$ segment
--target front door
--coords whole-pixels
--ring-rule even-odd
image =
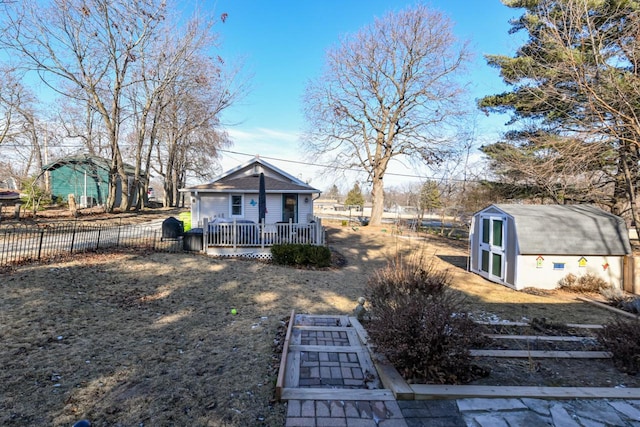
[[[491,281],[502,282],[504,278],[505,248],[504,246],[505,234],[505,220],[503,217],[491,216],[481,216],[480,266],[480,273]]]
[[[282,221],[289,222],[298,223],[298,194],[283,194],[283,214]]]

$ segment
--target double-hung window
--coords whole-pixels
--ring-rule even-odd
[[[243,196],[241,195],[231,195],[231,199],[230,201],[231,205],[230,207],[231,217],[242,217],[243,215]]]

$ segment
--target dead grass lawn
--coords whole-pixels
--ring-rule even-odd
[[[439,265],[452,271],[455,287],[468,295],[469,308],[480,317],[497,316],[511,321],[542,316],[553,322],[603,323],[612,315],[575,300],[572,295],[535,296],[509,290],[465,271],[467,242],[453,242],[430,236],[427,241],[393,236],[379,228],[362,227],[358,229],[329,227],[329,245],[344,255],[348,263],[344,268],[318,271],[291,269],[253,261],[215,259],[193,254],[131,253],[81,255],[69,261],[23,266],[0,275],[0,365],[0,425],[68,425],[87,417],[97,426],[132,425],[259,426],[284,426],[285,405],[272,401],[278,362],[272,349],[283,321],[292,311],[322,314],[352,313],[356,298],[363,294],[367,276],[395,256],[420,252],[434,257]],[[236,317],[230,314],[231,307],[238,310]]]

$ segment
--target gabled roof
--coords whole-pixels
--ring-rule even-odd
[[[618,256],[631,254],[631,249],[627,227],[623,219],[596,207],[589,205],[525,205],[497,204],[492,206],[514,218],[517,239],[520,254],[587,255],[611,255]]]
[[[93,165],[109,172],[111,164],[110,160],[98,156],[83,154],[84,155],[73,156],[60,158],[42,167],[43,170],[48,171],[52,171],[64,166],[73,164],[86,165]],[[133,175],[135,172],[135,167],[125,163],[124,166],[126,174]]]
[[[260,166],[265,169],[265,187],[266,193],[320,193],[320,190],[314,188],[297,178],[258,157],[252,159],[238,166],[223,173],[210,182],[185,188],[180,190],[184,192],[217,193],[239,193],[258,192],[259,186],[259,174],[249,173],[256,165]]]

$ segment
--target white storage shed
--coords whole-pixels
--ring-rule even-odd
[[[494,204],[476,213],[473,217],[470,233],[470,270],[492,281],[519,290],[530,287],[552,289],[557,287],[559,281],[570,273],[578,276],[589,273],[600,277],[615,287],[623,289],[623,282],[625,257],[632,254],[627,227],[623,219],[591,205],[530,205]]]

